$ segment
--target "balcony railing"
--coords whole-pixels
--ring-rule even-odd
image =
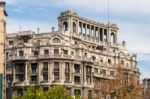
[[[38,74],[37,70],[31,70],[31,75],[37,75]]]
[[[24,75],[26,73],[23,71],[16,71],[16,73],[14,74],[20,75],[20,74]]]
[[[29,58],[26,56],[14,56],[13,55],[12,60],[27,60]]]

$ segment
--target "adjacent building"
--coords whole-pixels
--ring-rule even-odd
[[[18,33],[8,34],[7,35],[6,60],[7,59],[6,69],[7,77],[7,88],[9,89],[11,85],[13,89],[17,91],[18,95],[22,95],[25,86],[32,85],[41,85],[46,89],[52,86],[57,85],[64,85],[69,91],[72,96],[77,94],[81,95],[83,99],[88,99],[89,95],[94,92],[93,90],[96,85],[96,82],[105,79],[114,79],[115,71],[115,66],[119,64],[125,69],[135,74],[139,78],[139,70],[137,66],[136,54],[128,54],[126,50],[126,44],[124,40],[121,45],[118,41],[118,33],[119,27],[115,24],[106,24],[98,22],[85,18],[81,17],[74,12],[70,11],[66,11],[59,14],[58,20],[58,30],[52,29],[52,31],[45,33],[40,33],[38,28],[36,32],[31,30],[27,31],[19,31]]]
[[[0,1],[0,57],[1,55],[0,60],[0,99],[5,99],[5,43],[6,29],[6,20],[7,14],[5,10],[5,2]]]
[[[144,89],[143,91],[144,99],[150,99],[150,78],[144,78],[143,80],[143,84],[142,82]]]

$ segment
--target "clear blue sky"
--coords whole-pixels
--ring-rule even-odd
[[[57,27],[57,18],[60,12],[63,11],[68,10],[72,10],[76,12],[81,16],[89,18],[98,21],[102,22],[107,23],[107,0],[2,0],[7,2],[8,21],[7,22],[7,32],[11,33],[20,30],[20,25],[22,30],[36,30],[36,28],[40,27],[42,32],[46,32],[51,31],[51,27],[53,26]],[[150,30],[149,32],[150,24],[150,10],[149,12],[150,6],[150,0],[110,0],[110,22],[117,23],[120,29],[119,32],[119,40],[120,42],[124,40],[127,41],[127,47],[129,52],[135,53],[150,53],[150,45],[149,47],[150,39]],[[141,71],[141,77],[150,77],[150,70],[149,66],[150,62],[150,55],[140,55],[138,54],[138,64]]]

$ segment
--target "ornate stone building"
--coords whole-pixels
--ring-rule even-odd
[[[4,70],[5,66],[5,42],[6,28],[6,20],[7,14],[5,10],[5,2],[0,1],[0,57],[1,55],[0,60],[0,99],[5,99],[5,82],[4,84],[5,80],[4,77],[5,79],[5,68]]]
[[[69,90],[71,95],[80,94],[83,99],[88,99],[89,95],[94,92],[93,91],[96,81],[100,81],[102,79],[114,79],[115,71],[114,67],[118,64],[122,64],[122,68],[126,69],[132,72],[137,74],[137,78],[139,75],[139,71],[137,65],[136,58],[136,54],[128,54],[126,50],[126,45],[124,40],[122,44],[119,44],[118,39],[118,28],[116,24],[107,24],[101,23],[78,16],[77,14],[71,11],[62,12],[58,18],[58,29],[56,32],[53,27],[51,32],[44,33],[40,33],[38,28],[37,32],[31,31],[19,31],[18,33],[8,34],[7,37],[7,54],[6,52],[7,60],[7,85],[11,83],[13,87],[17,91],[19,95],[22,95],[24,87],[28,85],[40,85],[46,88],[50,87],[54,85],[63,85]],[[13,78],[13,81],[10,81],[10,78]]]

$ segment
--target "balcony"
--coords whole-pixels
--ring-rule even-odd
[[[13,55],[12,60],[27,60],[29,58],[26,56],[14,56]]]
[[[23,81],[17,81],[13,83],[13,86],[16,87],[21,87],[26,86],[26,83]]]
[[[72,87],[73,83],[70,81],[64,81],[64,85],[68,87]]]
[[[30,84],[35,85],[39,84],[38,83],[38,81],[30,81]]]
[[[51,83],[47,80],[43,80],[42,82],[41,80],[41,85],[45,86],[49,86],[50,84]]]
[[[43,68],[42,71],[44,73],[48,73],[48,68]]]
[[[37,54],[36,56],[32,55],[32,56],[27,57],[32,60],[39,59],[39,56]]]
[[[51,82],[53,83],[51,84],[56,85],[62,85],[63,83],[59,80],[55,80]]]
[[[18,75],[24,75],[25,73],[25,71],[17,71],[17,69],[15,74]]]
[[[92,62],[92,60],[91,59],[86,57],[82,57],[82,61],[87,62]]]
[[[38,74],[37,70],[31,70],[30,74],[33,76],[35,75],[39,75]]]
[[[48,59],[52,57],[48,54],[43,54],[45,55],[39,55],[39,58],[44,59]]]

